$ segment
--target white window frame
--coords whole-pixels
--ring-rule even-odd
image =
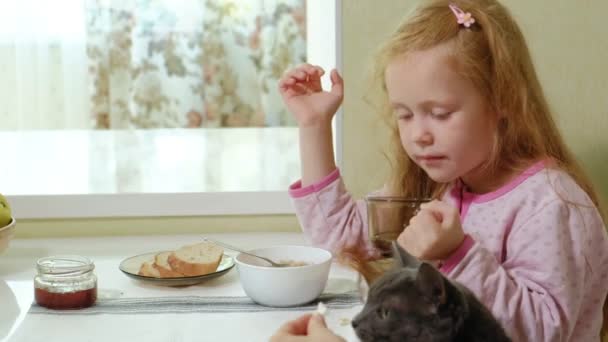
[[[20,195],[6,196],[12,207],[14,216],[20,219],[70,218],[115,217],[201,216],[214,215],[255,215],[293,214],[294,210],[286,188],[285,191],[173,193],[91,194],[47,195]],[[319,42],[313,48],[309,43],[308,60],[313,63],[342,70],[341,59],[342,52],[341,45],[342,40],[341,23],[341,0],[307,0],[307,41]],[[342,166],[342,117],[340,108],[334,119],[334,142],[337,166]],[[327,54],[333,49],[335,54]],[[313,23],[309,18],[315,18]]]

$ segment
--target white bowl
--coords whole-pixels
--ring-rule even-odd
[[[14,230],[16,225],[16,219],[12,218],[9,224],[5,226],[0,228],[0,253],[4,252],[8,247],[9,246],[9,242],[12,238],[14,234]]]
[[[251,250],[250,252],[279,262],[286,261],[304,262],[308,264],[304,266],[284,267],[271,267],[263,260],[241,253],[236,258],[237,269],[240,277],[241,284],[245,292],[251,299],[260,304],[273,307],[285,307],[301,305],[313,301],[323,292],[327,282],[331,264],[332,256],[330,252],[317,247],[284,245]]]

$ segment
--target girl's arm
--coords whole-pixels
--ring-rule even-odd
[[[336,69],[332,70],[330,76],[332,85],[330,91],[323,91],[320,78],[325,73],[321,67],[305,64],[286,72],[279,82],[279,90],[286,106],[294,116],[298,124],[302,179],[290,187],[289,193],[294,200],[297,215],[305,235],[316,245],[336,253],[345,248],[358,250],[367,253],[368,246],[365,203],[361,201],[355,201],[346,191],[335,162],[333,149],[332,120],[343,99],[343,81]]]
[[[307,186],[319,181],[336,169],[333,147],[332,132],[332,120],[343,99],[343,81],[336,69],[332,70],[330,76],[332,85],[330,91],[323,91],[321,84],[321,78],[324,73],[322,68],[308,64],[304,64],[286,72],[279,82],[279,91],[286,106],[295,118],[299,128],[299,142],[302,178],[302,185]]]
[[[333,147],[333,141],[331,119],[327,122],[319,122],[309,126],[299,126],[299,143],[302,180],[302,185],[305,186],[317,183],[336,169]]]
[[[289,193],[292,198],[298,219],[303,231],[312,244],[337,253],[344,249],[355,250],[362,252],[361,254],[371,257],[377,256],[377,252],[369,241],[367,227],[367,215],[365,202],[361,200],[355,201],[346,190],[338,169],[336,169],[318,182],[305,186],[299,181],[291,185]]]
[[[528,219],[525,224],[514,228],[505,238],[506,252],[503,263],[499,262],[500,257],[493,254],[478,243],[469,239],[444,263],[442,270],[474,292],[501,322],[514,341],[582,341],[599,332],[602,320],[602,307],[608,287],[605,277],[608,272],[608,243],[601,218],[594,208],[574,207],[558,199],[548,204],[538,213]],[[589,335],[574,336],[575,332]],[[585,325],[580,325],[582,320],[586,321]]]

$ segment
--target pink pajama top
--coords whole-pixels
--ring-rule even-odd
[[[468,287],[496,316],[514,341],[598,341],[602,320],[602,307],[608,291],[608,238],[601,216],[585,192],[563,171],[546,167],[544,162],[539,162],[496,191],[480,195],[464,191],[457,183],[447,191],[443,199],[461,209],[461,223],[466,236],[462,244],[443,262],[440,270],[450,278]],[[364,200],[354,200],[345,188],[338,169],[319,182],[303,188],[299,181],[291,185],[289,191],[294,203],[299,221],[305,234],[312,244],[335,252],[345,247],[360,246],[369,256],[375,253],[368,240],[366,207]]]

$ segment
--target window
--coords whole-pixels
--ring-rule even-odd
[[[0,192],[8,195],[17,217],[25,218],[292,213],[292,209],[286,193],[287,186],[299,176],[297,129],[275,93],[276,81],[286,65],[298,60],[298,56],[328,68],[338,65],[338,2],[325,0],[253,1],[163,1],[73,0],[50,4],[26,0],[0,4],[0,63],[4,81],[0,85],[4,94],[0,111],[0,141],[6,162],[0,172]],[[298,3],[305,4],[305,47],[299,48]],[[258,66],[256,72],[239,67],[249,63]],[[201,11],[199,6],[213,6],[213,11]],[[221,39],[228,39],[233,45],[225,44]],[[250,95],[261,89],[262,95]],[[205,36],[204,45],[197,41]],[[267,41],[275,42],[260,48]]]

